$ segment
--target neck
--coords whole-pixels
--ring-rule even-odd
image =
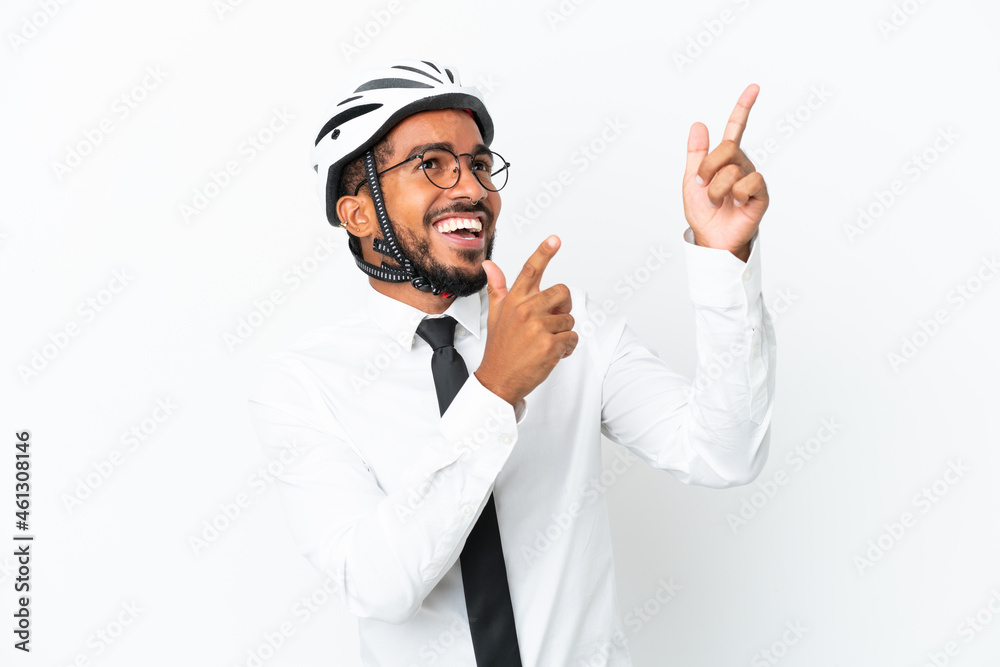
[[[454,301],[454,298],[443,298],[430,292],[423,292],[415,288],[409,283],[388,283],[369,277],[369,282],[373,289],[389,297],[429,314],[440,314],[445,312]]]

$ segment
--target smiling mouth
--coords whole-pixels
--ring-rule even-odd
[[[482,235],[483,229],[482,222],[477,218],[455,217],[448,217],[437,221],[433,225],[434,229],[447,239],[454,242],[465,241],[478,241]]]

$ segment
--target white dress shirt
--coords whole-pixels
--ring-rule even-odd
[[[574,292],[572,312],[580,338],[578,346],[516,409],[482,386],[473,373],[481,362],[486,341],[487,292],[455,300],[446,313],[457,320],[455,344],[471,375],[444,415],[440,416],[431,368],[431,348],[414,334],[425,313],[371,290],[365,312],[314,332],[261,366],[250,400],[252,417],[267,457],[283,461],[277,485],[298,548],[317,568],[330,575],[348,610],[358,616],[362,661],[366,666],[403,667],[428,665],[466,667],[475,665],[458,560],[465,541],[492,491],[495,501],[523,667],[630,666],[616,599],[611,538],[602,477],[601,432],[656,468],[667,470],[686,483],[715,487],[745,484],[757,476],[766,461],[774,382],[775,338],[761,295],[759,247],[756,237],[746,265],[729,252],[694,246],[689,228],[684,243],[696,327],[697,363],[694,382],[676,373],[638,341],[622,317]]]

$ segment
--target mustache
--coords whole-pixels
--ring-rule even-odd
[[[429,211],[425,214],[424,220],[425,226],[430,226],[433,220],[444,215],[462,213],[484,213],[484,225],[492,225],[494,218],[492,211],[486,204],[484,200],[481,200],[475,204],[468,202],[456,202],[452,205],[441,209]]]

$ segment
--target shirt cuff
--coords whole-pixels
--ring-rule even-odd
[[[709,248],[695,244],[692,231],[689,227],[684,233],[685,258],[687,266],[690,297],[694,303],[710,307],[721,308],[737,307],[752,303],[761,292],[760,253],[758,240],[759,232],[755,233],[750,243],[751,248],[749,257],[745,263],[727,250]]]

